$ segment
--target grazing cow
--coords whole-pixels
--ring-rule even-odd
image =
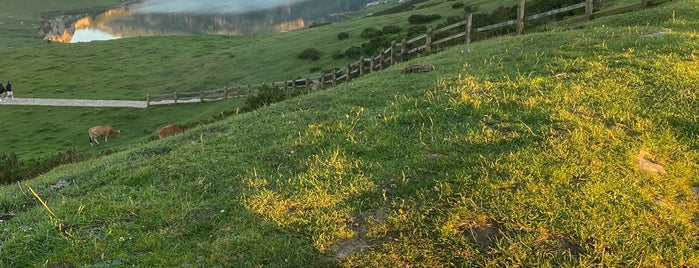
[[[108,136],[113,136],[118,138],[120,135],[120,131],[119,131],[115,129],[110,125],[103,125],[101,126],[97,126],[93,127],[88,130],[90,142],[91,145],[98,144],[99,144],[98,140],[96,139],[103,136],[105,138],[105,142],[109,141],[108,140]]]
[[[161,126],[158,130],[158,134],[160,139],[170,136],[175,135],[181,133],[182,133],[186,130],[183,127],[177,124],[170,124],[165,126]]]

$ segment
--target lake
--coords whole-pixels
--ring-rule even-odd
[[[55,38],[51,38],[47,35],[48,40],[59,42],[86,42],[98,40],[108,40],[128,37],[166,35],[242,35],[260,33],[289,31],[308,27],[313,24],[341,21],[343,13],[359,10],[371,5],[388,1],[363,0],[208,0],[145,0],[126,7],[107,11],[103,13],[79,18],[70,22],[61,33],[54,33]]]

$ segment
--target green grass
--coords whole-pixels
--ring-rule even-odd
[[[0,188],[0,212],[19,214],[0,229],[0,267],[20,267],[59,263],[96,266],[407,266],[670,266],[697,266],[697,204],[690,187],[697,185],[697,81],[697,1],[678,1],[649,10],[600,20],[579,27],[472,44],[473,53],[463,53],[464,45],[413,61],[436,65],[434,73],[401,75],[400,66],[357,80],[351,85],[278,104],[270,108],[207,125],[166,141],[150,142],[112,156],[62,167],[26,184]],[[111,113],[113,109],[31,108],[42,115],[42,125],[58,122],[44,115],[75,114],[76,121],[93,113]],[[647,174],[635,168],[635,156],[640,149],[649,150],[668,171],[666,175]],[[58,217],[53,219],[28,190],[30,185]],[[164,107],[160,114],[180,118],[177,107]],[[62,179],[74,184],[58,191],[49,187]],[[673,29],[669,35],[643,38],[664,28]]]
[[[356,80],[352,84],[291,100],[191,130],[184,135],[148,143],[102,158],[58,168],[39,178],[0,189],[0,212],[18,215],[0,228],[0,267],[18,267],[51,265],[168,267],[173,266],[217,267],[381,267],[506,266],[543,267],[640,266],[667,267],[699,265],[697,227],[698,203],[691,187],[699,185],[698,101],[699,1],[679,0],[654,8],[543,33],[495,39],[447,49]],[[636,167],[636,156],[641,149],[651,152],[654,159],[668,170],[667,174],[648,173]],[[430,73],[404,75],[400,69],[410,63],[430,63],[437,68]],[[62,189],[50,188],[60,179],[73,183]],[[668,35],[645,37],[664,28],[672,29]],[[47,204],[46,208],[29,192],[30,186]]]

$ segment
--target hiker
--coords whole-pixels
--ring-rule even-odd
[[[5,88],[1,82],[0,83],[0,100],[3,102],[5,102],[5,93],[6,95],[5,90],[6,92]]]
[[[12,88],[12,86],[11,81],[7,81],[7,85],[5,87],[6,94],[6,98],[5,99],[8,97],[11,97],[11,99],[14,99]]]

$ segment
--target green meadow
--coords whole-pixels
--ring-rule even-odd
[[[0,267],[483,267],[693,267],[699,265],[699,205],[696,192],[699,185],[699,90],[699,0],[677,0],[646,9],[520,36],[503,37],[443,49],[331,89],[288,100],[247,113],[233,115],[241,100],[198,105],[180,105],[139,110],[0,106],[1,135],[6,142],[9,130],[25,153],[74,145],[66,140],[85,140],[80,150],[115,150],[108,155],[57,168],[37,178],[0,188],[0,217],[10,218],[0,223]],[[237,37],[152,37],[73,45],[41,44],[2,50],[20,68],[2,69],[2,76],[16,76],[18,96],[138,99],[147,94],[186,89],[214,88],[233,83],[254,83],[307,75],[308,66],[335,67],[347,64],[327,57],[310,64],[294,56],[308,44],[328,52],[345,45],[332,40],[341,29],[357,36],[363,28],[401,16],[365,18],[288,33]],[[87,143],[86,126],[95,121],[120,123],[126,130],[121,139],[91,149]],[[185,121],[191,128],[182,135],[156,141],[153,126],[174,120]],[[414,63],[435,65],[432,72],[404,74],[400,70]],[[664,167],[664,173],[645,170],[638,164],[651,161]],[[67,76],[92,70],[102,78]],[[453,1],[431,1],[434,9]],[[299,38],[293,47],[281,44]],[[158,59],[151,57],[157,50],[163,53]],[[199,68],[184,69],[182,62]],[[246,47],[260,53],[240,52]],[[30,43],[19,37],[13,43]],[[240,63],[222,67],[224,61]],[[651,154],[640,158],[640,150]]]

